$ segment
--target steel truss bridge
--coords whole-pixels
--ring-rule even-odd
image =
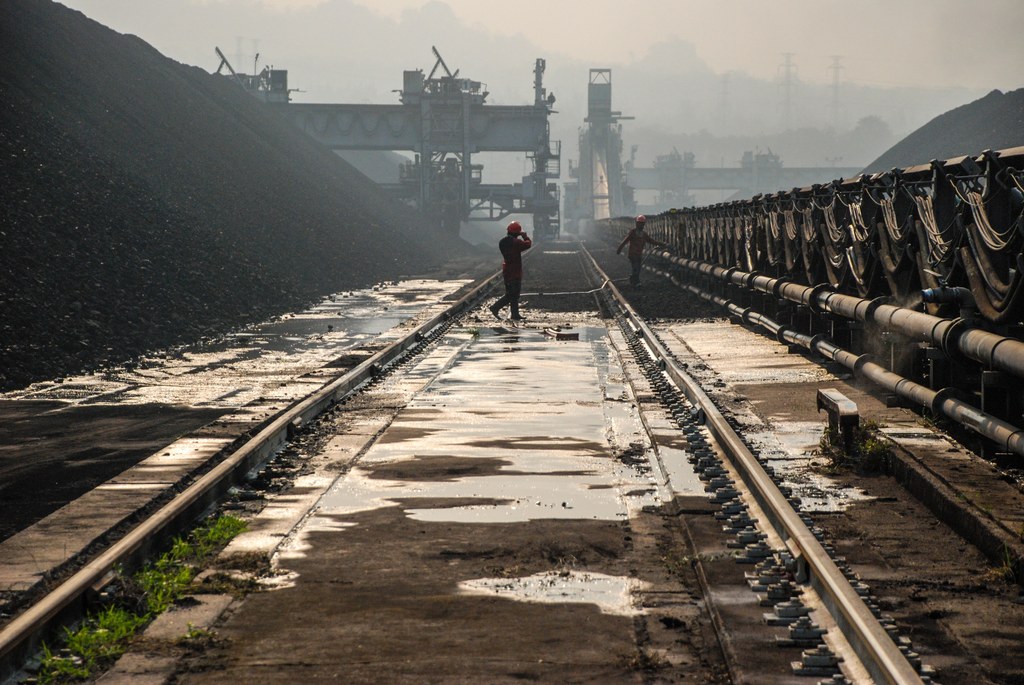
[[[658,190],[657,203],[662,208],[692,206],[694,191],[714,190],[735,191],[746,198],[761,193],[806,186],[826,178],[846,178],[860,174],[860,168],[832,167],[785,167],[777,154],[746,152],[739,167],[698,167],[693,153],[674,153],[657,157],[652,168],[635,167],[631,162],[625,165],[626,183],[635,190]]]
[[[534,101],[532,105],[500,106],[485,104],[488,93],[480,82],[460,77],[457,69],[453,74],[435,47],[436,64],[426,77],[421,70],[405,71],[399,105],[340,104],[308,104],[285,102],[270,103],[296,126],[327,147],[336,150],[404,151],[414,153],[414,159],[400,169],[399,183],[382,185],[397,197],[414,205],[456,236],[461,222],[470,219],[498,220],[515,213],[532,214],[535,235],[557,235],[560,227],[560,199],[556,180],[560,175],[560,143],[550,139],[549,115],[553,112],[554,97],[542,86],[546,60],[536,59],[534,71]],[[525,153],[532,163],[532,171],[517,184],[483,184],[482,165],[472,163],[472,155],[482,152]]]

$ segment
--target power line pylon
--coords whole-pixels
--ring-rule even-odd
[[[797,79],[797,68],[793,61],[794,53],[782,53],[785,62],[779,66],[780,80],[783,91],[783,126],[784,130],[791,130],[793,125],[792,115],[793,97]]]
[[[832,73],[831,122],[834,130],[838,131],[840,122],[840,72],[844,69],[841,63],[842,55],[831,55],[832,63],[828,70]]]

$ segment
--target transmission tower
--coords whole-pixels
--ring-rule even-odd
[[[828,70],[832,73],[832,89],[831,112],[831,122],[834,130],[838,132],[840,121],[840,73],[844,67],[841,65],[842,55],[831,55],[832,63]]]
[[[719,124],[722,128],[722,132],[724,132],[730,119],[731,110],[730,93],[730,72],[726,72],[721,75],[721,91],[719,105]]]
[[[780,80],[783,91],[783,126],[784,130],[788,130],[792,129],[792,114],[793,96],[797,79],[797,67],[792,61],[795,53],[782,53],[785,62],[779,66]]]

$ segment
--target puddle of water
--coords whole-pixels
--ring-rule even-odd
[[[662,466],[668,479],[668,484],[674,494],[687,496],[704,494],[705,483],[701,481],[693,466],[688,460],[689,451],[683,449],[661,446],[659,450]]]
[[[602,613],[624,616],[632,616],[644,613],[636,604],[633,593],[646,585],[634,578],[573,571],[544,573],[520,578],[483,578],[464,581],[459,584],[459,591],[464,594],[502,597],[517,601],[543,603],[582,603],[596,605]]]
[[[535,329],[516,332],[514,352],[508,346],[510,336],[500,331],[482,329],[397,416],[388,431],[395,436],[375,443],[352,471],[336,483],[320,502],[320,513],[326,516],[345,515],[400,503],[407,515],[421,521],[483,523],[524,522],[537,519],[582,519],[623,520],[642,507],[662,504],[650,474],[617,461],[613,455],[641,429],[632,405],[606,397],[607,378],[622,376],[608,350],[608,338],[554,343]],[[417,462],[421,458],[428,474],[435,458],[454,458],[463,463],[477,458],[500,466],[480,475],[415,481]],[[402,464],[403,480],[375,479],[374,473]],[[621,386],[611,385],[613,392],[621,395]]]
[[[558,475],[544,475],[542,470],[529,470],[528,459],[507,456],[512,464],[500,471],[516,470],[521,472],[439,481],[387,480],[369,477],[372,472],[364,468],[354,469],[322,499],[320,512],[324,515],[346,515],[383,507],[399,505],[405,507],[405,514],[413,519],[432,522],[497,523],[527,522],[538,519],[583,519],[624,520],[630,513],[648,505],[657,505],[659,501],[648,480],[608,458],[585,458],[561,459],[550,467]],[[440,500],[460,503],[439,507],[417,507],[417,501]],[[600,487],[610,482],[614,488]]]
[[[442,299],[467,282],[415,280],[330,296],[308,310],[286,315],[214,342],[145,359],[138,369],[117,369],[58,382],[44,382],[0,396],[5,399],[58,399],[74,403],[109,404],[137,404],[156,403],[192,406],[239,407],[270,393],[281,394],[280,388],[302,376],[318,370],[370,338],[399,336],[394,327],[419,313],[426,306],[443,308]],[[304,389],[283,392],[286,397]]]
[[[748,433],[751,442],[759,448],[761,455],[800,500],[802,509],[809,513],[833,513],[841,511],[854,502],[871,500],[870,496],[866,495],[859,489],[842,487],[835,480],[812,470],[812,462],[821,461],[822,457],[815,457],[814,453],[822,434],[821,422],[788,421],[777,425],[770,430]]]

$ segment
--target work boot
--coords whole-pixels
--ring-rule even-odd
[[[501,317],[499,313],[500,310],[494,307],[495,306],[490,306],[489,310],[494,317],[496,319],[500,321]]]

